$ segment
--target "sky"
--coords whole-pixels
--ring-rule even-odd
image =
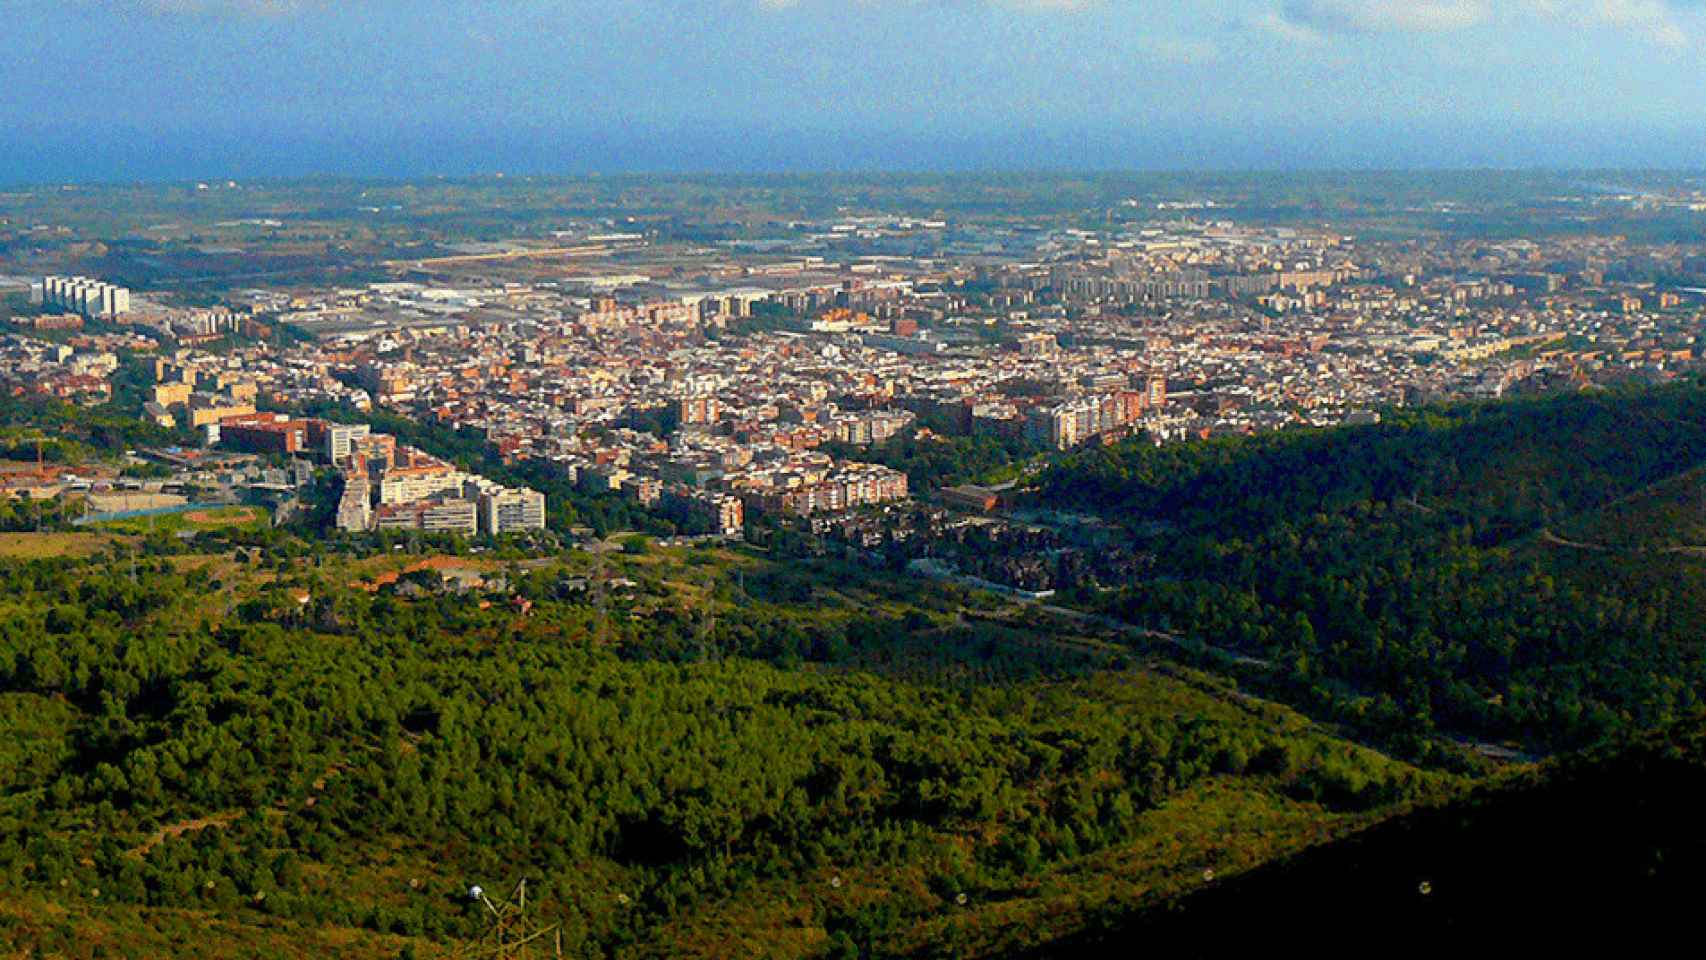
[[[384,176],[487,173],[748,172],[840,170],[1706,167],[1706,0],[526,0],[0,0],[0,182],[338,174]]]

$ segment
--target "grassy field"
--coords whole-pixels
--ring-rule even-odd
[[[267,513],[263,508],[248,506],[232,506],[145,517],[138,517],[104,522],[92,525],[102,530],[139,535],[154,533],[171,534],[238,527],[249,528],[265,527],[270,521]]]
[[[36,533],[25,532],[21,533],[0,533],[0,559],[30,560],[58,557],[86,557],[95,554],[113,541],[112,537],[96,533],[73,532]]]

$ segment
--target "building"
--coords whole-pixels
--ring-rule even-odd
[[[478,498],[479,514],[479,525],[481,532],[493,535],[543,529],[546,524],[546,502],[543,493],[529,489],[499,489],[481,493]]]
[[[1040,406],[1031,410],[1026,419],[1025,434],[1030,441],[1056,449],[1065,450],[1126,427],[1140,411],[1141,404],[1122,394],[1089,395],[1055,405]]]
[[[343,488],[337,511],[336,525],[339,530],[355,532],[365,532],[371,528],[373,521],[371,502],[371,487],[365,476],[354,472],[348,472],[343,475]]]
[[[43,281],[43,303],[47,306],[68,310],[84,317],[112,318],[130,312],[130,290],[86,277],[47,276]]]
[[[460,495],[463,484],[470,477],[445,463],[411,449],[406,460],[399,463],[382,465],[379,483],[379,504],[390,505],[422,500],[442,494]]]
[[[152,390],[152,401],[166,408],[187,405],[193,392],[193,385],[183,382],[163,382],[155,384]]]
[[[374,530],[415,530],[432,533],[452,533],[473,535],[479,532],[477,505],[474,501],[457,498],[435,498],[404,503],[381,505],[374,514]]]
[[[212,425],[219,425],[224,419],[241,417],[254,414],[256,409],[252,401],[240,401],[212,394],[198,393],[192,395],[189,402],[189,426],[198,429]]]
[[[916,415],[908,411],[879,411],[833,422],[831,429],[832,440],[861,446],[885,442],[916,422]]]
[[[858,507],[905,499],[908,494],[908,479],[905,474],[887,467],[870,464],[847,463],[820,482],[793,487],[760,495],[755,499],[755,507],[767,513],[804,517],[825,513],[841,513]]]
[[[677,421],[682,425],[700,425],[714,423],[720,417],[720,404],[716,398],[700,396],[679,399],[676,404]]]
[[[959,486],[944,488],[938,494],[943,503],[948,506],[969,511],[987,513],[992,512],[1000,505],[1000,494],[995,490],[985,487],[967,484]]]
[[[257,413],[220,419],[220,445],[252,453],[296,454],[308,448],[309,422],[276,413]]]
[[[316,430],[311,433],[310,438],[326,461],[334,465],[341,464],[359,449],[360,442],[371,435],[371,426],[366,424],[353,424],[321,423]]]

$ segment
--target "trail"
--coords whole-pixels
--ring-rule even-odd
[[[161,827],[140,844],[126,851],[127,855],[136,858],[144,858],[153,850],[168,840],[190,833],[197,833],[210,829],[226,829],[248,811],[240,809],[234,809],[200,817],[188,819]],[[310,796],[303,802],[305,807],[315,806],[319,796],[325,789],[329,778],[339,775],[343,769],[343,764],[332,764],[324,775],[316,779],[311,786]],[[290,806],[281,800],[264,809],[267,813],[273,815],[283,814]]]
[[[1543,528],[1540,534],[1542,540],[1551,545],[1596,552],[1608,552],[1609,548],[1603,545],[1594,544],[1571,540],[1565,538],[1555,533],[1549,528]]]
[[[231,810],[211,815],[185,820],[162,827],[141,844],[127,851],[128,856],[143,858],[154,849],[167,840],[189,833],[196,833],[209,829],[224,829],[241,816],[244,811],[238,810]]]

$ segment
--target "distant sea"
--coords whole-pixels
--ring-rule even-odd
[[[0,127],[0,184],[79,182],[177,181],[210,178],[281,178],[321,175],[385,178],[509,174],[872,172],[955,172],[997,170],[1322,170],[1512,168],[1557,169],[1700,169],[1706,165],[1706,135],[1691,131],[1527,130],[1517,126],[1495,130],[1455,127],[1433,130],[1336,127],[1328,130],[1213,128],[958,133],[724,129],[564,131],[527,129],[432,132],[414,129],[393,133],[284,134],[275,131],[174,133],[80,127],[73,133]]]

